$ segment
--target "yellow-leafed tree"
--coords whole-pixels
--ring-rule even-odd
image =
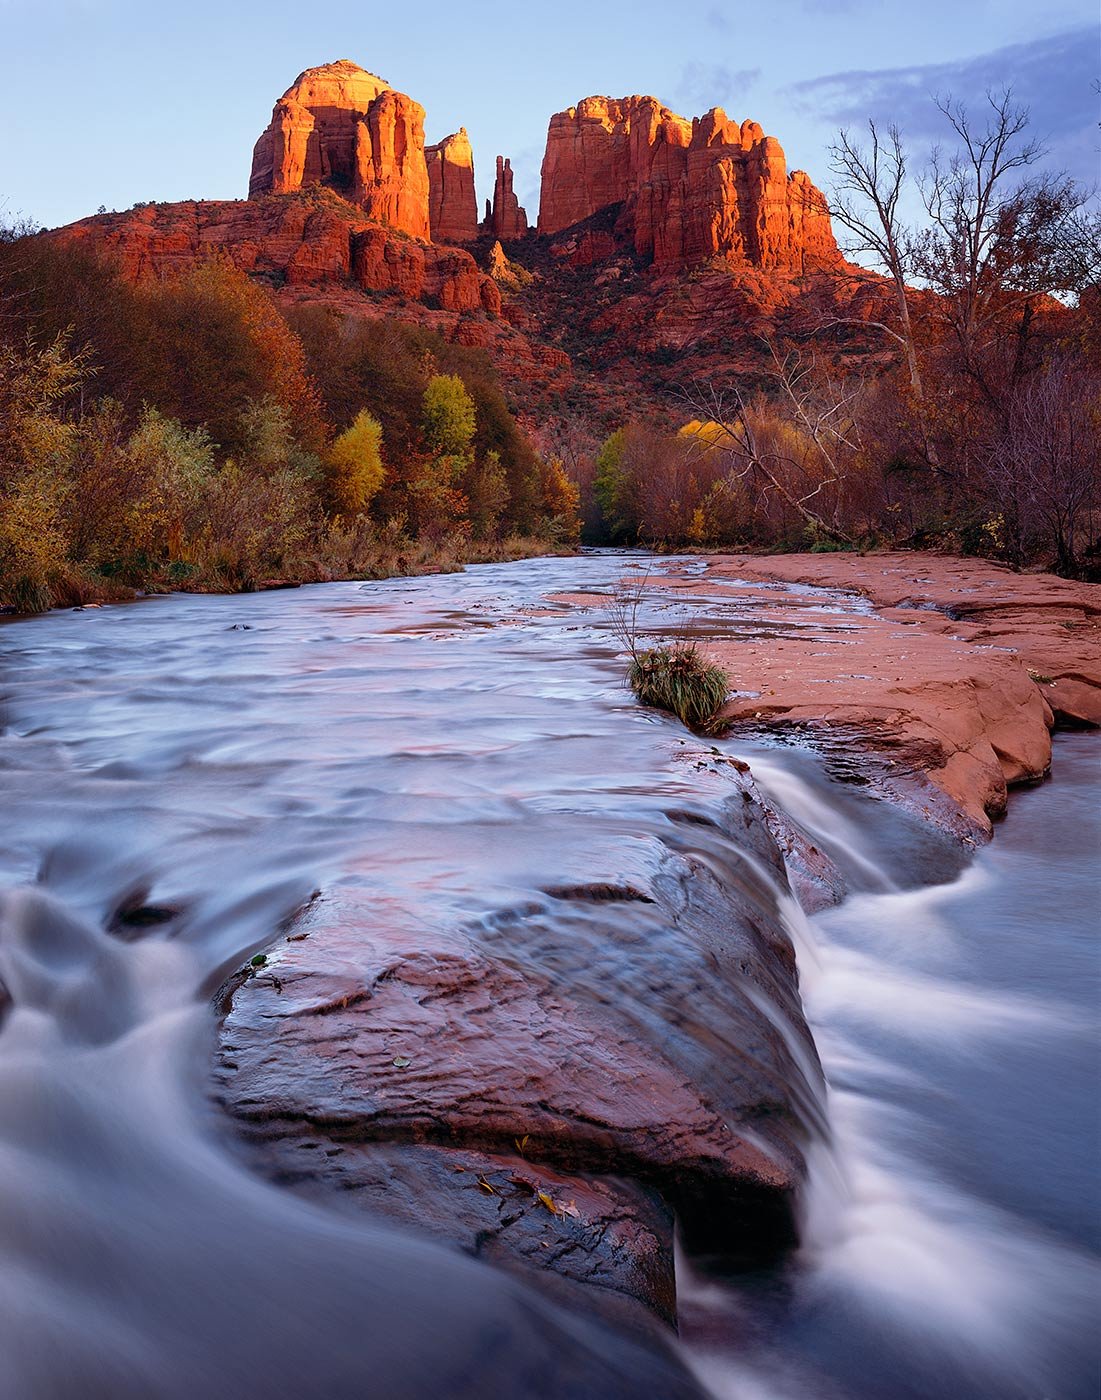
[[[350,515],[364,512],[382,484],[386,473],[381,451],[382,429],[380,424],[367,410],[360,411],[350,426],[336,438],[327,455],[329,489],[335,511],[340,514]]]

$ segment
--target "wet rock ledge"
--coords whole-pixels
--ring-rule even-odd
[[[800,621],[787,635],[706,639],[705,650],[728,674],[733,695],[722,714],[734,730],[762,728],[819,746],[830,757],[836,776],[871,788],[970,843],[988,840],[1014,786],[1040,781],[1050,768],[1052,728],[1093,728],[1101,725],[1101,585],[1071,582],[1043,573],[1018,573],[988,560],[896,551],[882,554],[714,555],[686,569],[675,561],[663,566],[654,585],[742,612],[755,601],[747,583],[762,585],[756,600],[768,614]],[[798,591],[803,584],[859,596],[870,605],[861,612],[839,605],[831,616],[828,599]]]
[[[750,777],[731,769],[725,799],[660,814],[642,837],[625,829],[598,854],[579,843],[566,868],[517,903],[453,927],[430,927],[409,912],[374,906],[364,891],[341,889],[315,899],[266,958],[223,988],[216,1091],[252,1164],[268,1176],[335,1207],[386,1218],[519,1274],[568,1306],[602,1314],[621,1329],[659,1338],[675,1321],[674,1218],[690,1253],[761,1262],[794,1241],[793,1197],[804,1173],[804,1146],[818,1126],[820,1071],[797,996],[794,955],[777,904],[788,890],[784,864]]]

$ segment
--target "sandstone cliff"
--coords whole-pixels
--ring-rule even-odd
[[[804,174],[788,175],[782,149],[754,123],[733,124],[718,109],[690,122],[648,97],[592,98],[552,118],[543,172],[539,238],[530,238],[508,159],[499,158],[485,223],[477,224],[472,151],[464,129],[426,149],[423,108],[356,64],[343,60],[305,71],[280,100],[254,152],[249,202],[203,202],[148,206],[84,221],[57,234],[85,238],[120,259],[128,276],[165,277],[213,254],[272,286],[281,304],[322,304],[351,316],[393,318],[431,327],[450,339],[486,349],[529,413],[555,410],[566,387],[611,423],[643,404],[667,409],[669,389],[688,380],[751,371],[759,364],[761,336],[795,333],[823,313],[876,319],[876,291],[867,278],[804,278],[819,266],[840,264],[823,198]],[[849,339],[841,354],[865,358],[875,347]],[[486,271],[465,248],[439,245],[471,243]]]
[[[464,346],[486,350],[509,382],[522,385],[525,402],[535,386],[542,392],[560,394],[572,380],[571,362],[563,350],[531,337],[502,316],[502,290],[495,279],[480,269],[469,251],[413,240],[365,217],[363,212],[322,188],[279,197],[256,197],[249,201],[204,201],[149,205],[118,213],[98,215],[40,236],[84,242],[118,263],[125,276],[137,281],[170,279],[209,259],[223,259],[271,289],[281,307],[322,306],[348,318],[391,319],[426,327]]]
[[[542,170],[539,232],[551,235],[614,206],[620,206],[614,233],[659,268],[691,265],[719,257],[769,270],[801,273],[840,261],[825,199],[801,170],[788,175],[783,149],[754,122],[731,122],[719,107],[689,122],[650,97],[615,99],[591,97],[551,118]]]
[[[417,102],[346,59],[305,71],[276,104],[270,124],[255,145],[249,188],[250,199],[267,194],[285,194],[316,184],[326,185],[362,209],[369,217],[419,239],[430,237],[429,178],[424,142],[424,110]]]
[[[468,242],[478,236],[477,203],[475,191],[473,153],[465,128],[425,149],[429,179],[430,199],[429,207],[431,237],[434,242]]]

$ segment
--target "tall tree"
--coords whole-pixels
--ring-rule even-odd
[[[937,466],[936,448],[930,429],[926,395],[910,307],[910,283],[913,273],[913,234],[903,221],[901,207],[907,185],[908,157],[899,128],[891,123],[884,136],[873,120],[868,121],[870,143],[864,147],[844,128],[830,149],[831,167],[835,177],[835,194],[831,209],[833,218],[849,233],[845,250],[853,255],[869,257],[891,283],[898,325],[881,321],[873,323],[899,345],[904,356],[926,456],[931,466]]]
[[[937,306],[959,354],[961,366],[992,406],[999,404],[1006,385],[1019,379],[1028,367],[1027,346],[1039,298],[1068,290],[1065,239],[1083,194],[1066,175],[1028,175],[1045,152],[1040,142],[1027,136],[1029,110],[1015,103],[1010,89],[986,94],[986,121],[976,124],[963,103],[945,96],[936,102],[958,140],[951,155],[935,149],[921,188],[929,223],[915,241],[913,265],[916,272],[937,295]]]

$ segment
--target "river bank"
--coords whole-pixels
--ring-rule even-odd
[[[88,569],[69,568],[56,572],[45,591],[48,601],[37,607],[0,601],[0,618],[21,618],[56,609],[97,607],[175,593],[228,595],[280,591],[319,583],[375,581],[461,572],[467,565],[512,562],[546,556],[565,557],[575,553],[574,545],[565,545],[545,535],[512,534],[500,539],[474,540],[464,530],[417,538],[392,529],[360,526],[349,531],[336,548],[329,547],[300,551],[295,561],[276,575],[192,565],[184,561],[149,568],[140,581],[125,582],[118,577]],[[5,584],[11,582],[0,576],[0,598],[25,591]]]
[[[713,555],[657,565],[659,587],[719,603],[718,627],[686,614],[674,635],[692,636],[729,676],[732,696],[719,715],[738,733],[762,729],[818,745],[830,758],[836,775],[899,800],[969,842],[987,840],[1012,787],[1041,780],[1051,764],[1051,729],[1101,725],[1101,587],[1041,574],[1020,574],[987,561],[934,554],[890,553],[863,555],[840,553],[795,555]],[[799,615],[809,602],[822,613],[820,632],[765,630],[759,637],[744,629],[732,638],[722,635],[721,610],[769,609],[774,618]],[[605,607],[609,600],[565,595],[552,602]],[[815,604],[807,588],[828,590]],[[839,608],[838,593],[858,602]]]

